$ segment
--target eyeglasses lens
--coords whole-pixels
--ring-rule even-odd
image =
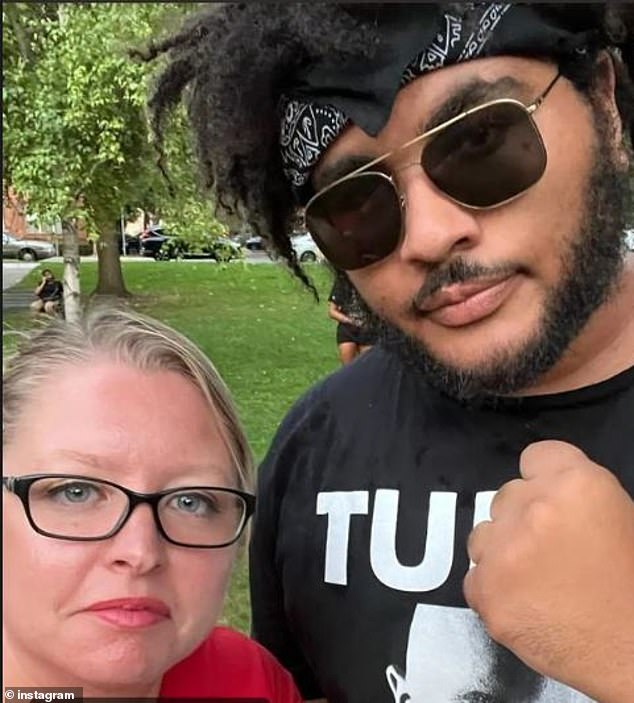
[[[423,150],[421,161],[423,169],[432,182],[442,191],[458,202],[471,207],[491,207],[502,203],[518,195],[537,182],[544,172],[546,161],[546,154],[539,132],[525,109],[516,103],[493,104],[469,115],[440,132]]]
[[[215,490],[198,490],[172,493],[164,497],[159,504],[159,513],[162,526],[168,536],[176,542],[196,546],[212,545],[217,546],[232,542],[242,528],[246,514],[246,504],[241,497],[232,493]]]
[[[109,533],[116,525],[127,509],[128,500],[126,495],[113,486],[95,481],[81,479],[58,477],[60,478],[42,478],[32,483],[29,492],[29,507],[33,521],[42,530],[50,534],[73,538],[88,539],[102,536]]]
[[[517,196],[535,184],[542,176],[546,166],[546,152],[538,130],[527,110],[519,104],[510,101],[491,104],[468,115],[438,133],[422,149],[421,166],[435,186],[454,200],[468,207],[483,208],[499,205]],[[401,235],[402,215],[398,193],[388,176],[377,172],[363,172],[344,180],[315,197],[306,210],[307,227],[326,256],[338,269],[349,270],[362,268],[383,259],[395,250]]]
[[[397,245],[401,230],[401,215],[399,197],[388,177],[379,173],[367,172],[343,181],[316,199],[306,212],[307,227],[328,259],[343,270],[351,270],[367,266],[388,256]]]

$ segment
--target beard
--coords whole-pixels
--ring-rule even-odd
[[[425,343],[405,333],[385,319],[381,319],[362,301],[366,325],[375,332],[381,345],[399,356],[403,362],[424,376],[426,381],[451,397],[474,403],[492,396],[510,395],[531,387],[560,360],[572,341],[577,338],[594,312],[609,299],[616,289],[624,268],[626,247],[624,234],[627,209],[630,197],[628,175],[618,171],[608,157],[607,139],[599,127],[593,166],[587,185],[583,217],[576,235],[569,240],[560,257],[560,281],[548,290],[541,319],[529,338],[519,348],[499,350],[477,367],[463,368],[447,363],[432,353]],[[424,297],[449,284],[464,282],[482,276],[513,270],[513,266],[483,267],[455,258],[449,263],[430,268],[424,285],[417,297]]]

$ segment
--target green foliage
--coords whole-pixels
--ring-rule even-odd
[[[207,255],[221,262],[226,262],[244,258],[243,250],[238,251],[226,237],[219,238],[214,234],[205,234],[199,235],[195,234],[189,238],[176,236],[171,237],[163,243],[156,258],[166,260]]]
[[[156,156],[149,142],[145,110],[149,76],[156,68],[128,58],[128,48],[145,46],[150,39],[174,30],[181,22],[185,13],[197,10],[196,3],[4,3],[3,8],[3,137],[3,165],[5,182],[27,199],[29,211],[48,221],[82,219],[89,233],[100,233],[104,226],[114,227],[122,209],[143,207],[159,213],[172,229],[186,238],[195,233],[213,233],[219,227],[211,215],[211,207],[202,203],[192,172],[193,157],[184,130],[176,129],[167,146],[172,165],[178,175],[179,187],[175,198],[168,198],[166,186],[155,164]]]
[[[69,219],[81,217],[94,229],[95,209],[116,210],[124,188],[129,187],[129,170],[146,151],[141,86],[144,78],[138,66],[127,61],[112,23],[120,24],[108,5],[72,5],[59,3],[55,14],[23,13],[22,3],[14,22],[20,22],[29,42],[29,54],[10,58],[5,70],[3,115],[4,121],[4,172],[13,187],[28,199],[30,210],[47,219]],[[4,19],[5,41],[12,28]]]
[[[157,209],[159,215],[167,230],[198,246],[210,237],[225,236],[228,232],[227,226],[216,219],[213,213],[213,205],[209,198],[201,198],[201,190],[192,166],[195,161],[190,135],[183,106],[179,105],[172,117],[172,122],[165,138],[165,151],[170,181],[173,186],[173,192],[164,197]]]

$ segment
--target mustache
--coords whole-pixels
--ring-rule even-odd
[[[493,265],[486,265],[457,258],[446,264],[430,267],[424,283],[414,297],[413,303],[415,308],[423,304],[430,297],[436,293],[442,288],[455,284],[464,283],[491,278],[502,278],[516,273],[522,269],[514,262],[503,262]]]

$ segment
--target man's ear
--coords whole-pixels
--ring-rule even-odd
[[[616,101],[615,93],[616,87],[616,69],[614,63],[614,59],[608,51],[601,51],[596,63],[596,76],[593,81],[593,92],[597,103],[599,119],[605,118],[608,132],[608,144],[610,148],[610,153],[613,162],[618,169],[625,172],[629,167],[629,154],[624,142],[623,133],[623,122]]]

